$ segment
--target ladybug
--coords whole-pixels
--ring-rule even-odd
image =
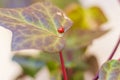
[[[58,30],[59,33],[64,33],[64,28],[62,27],[61,26]]]

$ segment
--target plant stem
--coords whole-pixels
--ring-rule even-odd
[[[96,76],[93,80],[97,80],[99,78],[98,74],[98,72]]]
[[[115,54],[115,53],[117,50],[119,46],[120,42],[120,36],[119,39],[115,47],[112,52],[107,61],[112,59]]]
[[[115,47],[112,52],[107,61],[112,59],[115,54],[115,53],[117,50],[120,44],[120,37],[119,35],[119,39]],[[98,72],[96,76],[93,80],[97,80],[99,78],[98,74],[99,76]]]
[[[63,74],[64,80],[68,80],[67,77],[66,71],[63,58],[62,51],[59,52],[61,64],[62,68],[62,72]]]

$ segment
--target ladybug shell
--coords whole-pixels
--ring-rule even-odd
[[[64,28],[62,27],[61,26],[58,30],[59,33],[64,33]]]

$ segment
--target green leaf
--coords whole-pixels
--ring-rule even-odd
[[[108,32],[109,31],[95,30],[97,31],[85,30],[77,30],[73,29],[75,30],[71,30],[66,34],[65,39],[66,37],[66,46],[63,51],[65,51],[62,53],[66,53],[62,55],[64,55],[64,58],[69,65],[66,66],[73,67],[78,67],[78,66],[83,69],[83,68],[86,69],[86,68],[88,65],[89,64],[85,65],[87,64],[82,60],[84,59],[84,55],[88,46],[92,44],[90,43],[94,42],[92,41],[99,37]]]
[[[85,52],[87,48],[86,47],[84,48],[79,48],[81,49],[76,48],[78,49],[72,48],[74,49],[70,48],[65,48],[63,51],[63,53],[66,53],[62,55],[64,56],[64,60],[66,61],[65,64],[67,65],[64,65],[68,68],[76,68],[76,67],[82,70],[85,70],[86,68],[86,64],[84,60],[83,62],[83,57]]]
[[[102,65],[102,66],[99,73],[99,80],[120,80],[120,61],[116,60],[111,60],[109,61],[108,61]]]
[[[97,31],[85,30],[70,30],[69,33],[66,34],[66,38],[67,42],[66,40],[66,45],[68,49],[76,49],[74,50],[78,49],[83,48],[91,44],[93,40],[99,37],[108,32],[109,31],[95,30]]]
[[[103,11],[98,7],[96,6],[92,6],[94,7],[90,7],[88,10],[88,11],[90,15],[93,19],[94,20],[95,20],[97,24],[98,22],[98,26],[99,26],[105,23],[106,21],[107,23],[107,19],[106,16],[105,16]]]
[[[63,9],[67,7],[65,6],[67,6],[72,3],[78,3],[80,1],[78,0],[50,0],[59,7]]]
[[[65,11],[66,11],[67,15],[72,19],[74,23],[72,28],[75,29],[78,27],[80,29],[95,30],[99,28],[103,23],[107,22],[107,19],[103,12],[99,7],[95,7],[85,8],[83,7],[79,4],[72,4],[68,6]]]
[[[67,7],[65,6],[67,6],[72,3],[76,3],[74,2],[78,3],[80,1],[78,0],[49,0],[54,4],[58,6],[58,7],[63,9]],[[40,0],[31,0],[34,2],[38,2],[42,0]]]
[[[41,60],[28,57],[23,56],[25,57],[21,56],[15,56],[12,58],[14,59],[12,60],[16,62],[19,63],[23,70],[24,74],[34,77],[35,77],[35,76],[39,70],[45,66],[45,63],[42,61]]]
[[[92,7],[91,7],[87,9],[84,10],[84,20],[82,24],[81,25],[83,28],[88,29],[96,30],[96,29],[100,28],[100,26],[106,22],[107,22],[107,19],[103,12],[99,7],[95,6],[94,6]]]
[[[72,23],[72,21],[67,17],[66,16],[62,11],[55,6],[50,3],[51,2],[42,1],[42,2],[34,4],[28,7],[24,8],[5,9],[0,9],[0,25],[12,31],[13,32],[12,45],[12,49],[13,51],[27,49],[36,49],[47,52],[57,52],[61,50],[64,46],[64,38],[63,40],[62,36],[64,33],[62,34],[57,31],[61,26],[63,27],[65,32],[71,27]]]
[[[67,75],[69,76],[68,79],[69,80],[84,80],[84,72],[81,70],[73,68],[67,68]]]
[[[30,76],[35,77],[35,76],[38,72],[39,70],[40,72],[40,69],[46,66],[47,66],[51,74],[52,75],[56,75],[56,71],[58,74],[58,72],[60,65],[59,60],[58,62],[59,57],[55,55],[59,55],[57,54],[52,54],[52,55],[49,53],[50,54],[44,53],[39,52],[41,53],[37,53],[39,55],[34,55],[33,57],[33,53],[34,54],[37,52],[32,53],[32,56],[31,54],[30,56],[31,52],[19,52],[17,53],[16,54],[12,59],[14,61],[18,63],[22,68],[25,75],[29,75]],[[47,59],[46,57],[47,55]]]
[[[77,29],[81,29],[82,26],[80,25],[83,23],[84,17],[84,9],[80,4],[74,3],[72,4],[71,4],[68,6],[67,7],[65,10],[66,13],[69,17],[74,23],[73,24],[72,30]]]
[[[76,71],[76,73],[74,73],[72,78],[74,78],[69,80],[84,80],[84,73],[80,71]]]

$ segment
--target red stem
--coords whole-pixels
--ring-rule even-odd
[[[98,72],[97,74],[93,80],[98,80],[99,76],[98,77]]]
[[[115,53],[117,50],[120,44],[120,36],[119,39],[115,47],[112,52],[107,61],[112,59],[115,54]],[[94,79],[94,80],[98,80],[99,76],[98,77],[98,72],[96,76]]]
[[[60,58],[62,69],[64,80],[68,80],[67,77],[66,71],[63,58],[62,53],[62,51],[59,52]]]
[[[112,59],[115,54],[115,53],[117,50],[119,46],[120,42],[120,36],[119,39],[115,47],[112,52],[107,61]]]

